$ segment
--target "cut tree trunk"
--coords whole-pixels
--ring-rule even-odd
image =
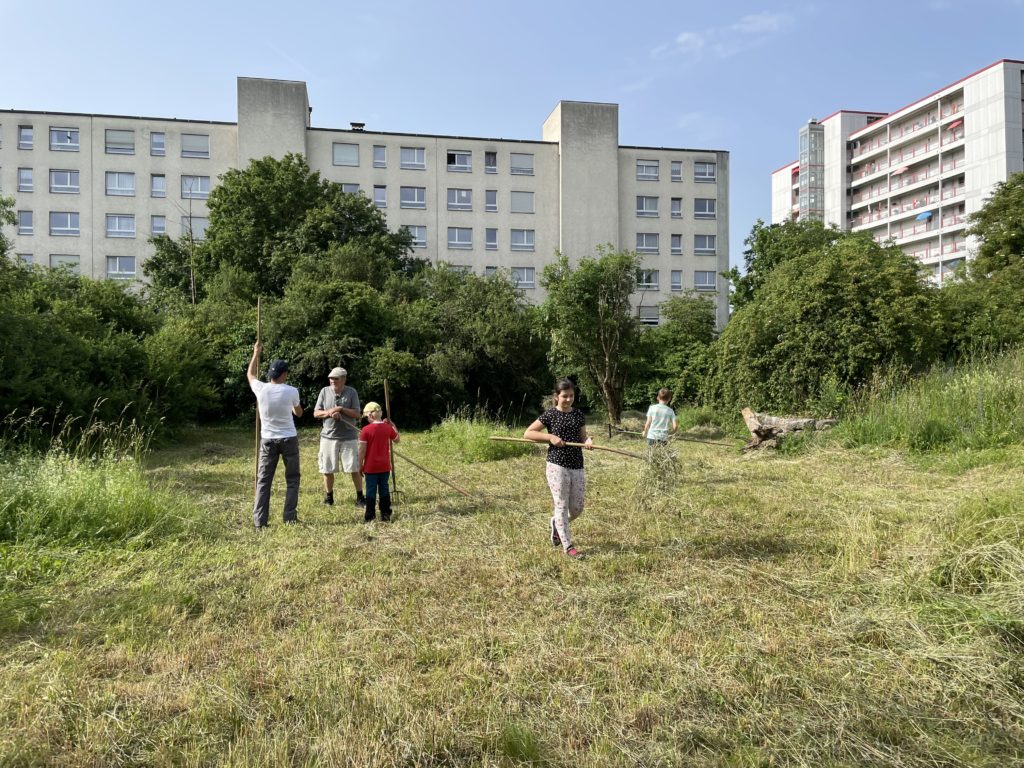
[[[743,408],[742,413],[746,425],[752,436],[751,440],[744,446],[744,451],[762,448],[776,448],[786,435],[804,431],[817,431],[829,429],[838,423],[835,419],[786,418],[757,413],[749,408]]]

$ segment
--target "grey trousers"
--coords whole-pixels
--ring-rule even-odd
[[[300,477],[299,452],[298,436],[286,438],[274,439],[261,439],[261,444],[256,485],[256,496],[253,511],[254,524],[258,527],[269,525],[269,508],[272,482],[276,472],[279,458],[283,458],[285,466],[286,490],[283,515],[283,521],[296,520]]]

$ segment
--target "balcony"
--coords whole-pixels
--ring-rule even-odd
[[[880,135],[870,139],[867,143],[863,143],[852,152],[851,158],[856,159],[873,153],[885,147],[888,143],[888,137],[884,135]]]
[[[913,173],[905,172],[904,173],[894,172],[891,176],[899,178],[895,181],[891,181],[890,186],[890,191],[893,191],[911,186],[915,184],[923,182],[939,175],[939,169],[938,164],[927,168],[921,169]]]
[[[888,169],[890,166],[886,160],[880,158],[880,160],[869,163],[863,168],[853,173],[852,177],[854,184],[868,178],[881,173]]]
[[[923,235],[928,237],[933,233],[937,234],[939,229],[938,223],[934,221],[934,217],[931,217],[926,220],[908,222],[900,226],[893,226],[889,234],[898,241],[904,241],[917,238]]]
[[[934,126],[938,121],[938,117],[937,112],[932,112],[925,115],[919,115],[912,120],[893,127],[890,133],[890,142],[894,142],[905,137]]]
[[[904,149],[898,154],[894,154],[890,156],[890,165],[898,165],[903,164],[916,158],[920,158],[939,149],[939,143],[937,139],[929,139],[929,140],[909,148]]]

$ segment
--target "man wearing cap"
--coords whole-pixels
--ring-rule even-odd
[[[362,508],[366,506],[358,457],[358,443],[359,431],[356,425],[361,414],[359,398],[355,389],[346,385],[347,371],[340,367],[336,367],[328,373],[329,385],[320,391],[314,409],[314,418],[323,420],[319,451],[319,469],[324,478],[325,491],[324,504],[333,505],[334,474],[340,471],[351,475],[356,492],[356,505]]]
[[[297,389],[287,384],[288,372],[288,361],[278,359],[271,362],[268,372],[269,384],[258,379],[258,360],[263,346],[257,341],[247,371],[249,385],[256,396],[260,421],[260,447],[253,518],[257,530],[269,526],[269,507],[272,483],[279,459],[283,458],[285,466],[286,488],[283,516],[284,523],[298,523],[297,508],[300,477],[299,452],[297,432],[293,417],[301,417],[303,412]]]

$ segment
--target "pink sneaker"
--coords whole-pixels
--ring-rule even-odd
[[[571,546],[564,552],[567,556],[573,559],[579,560],[584,558],[583,553],[579,552],[575,547]]]

